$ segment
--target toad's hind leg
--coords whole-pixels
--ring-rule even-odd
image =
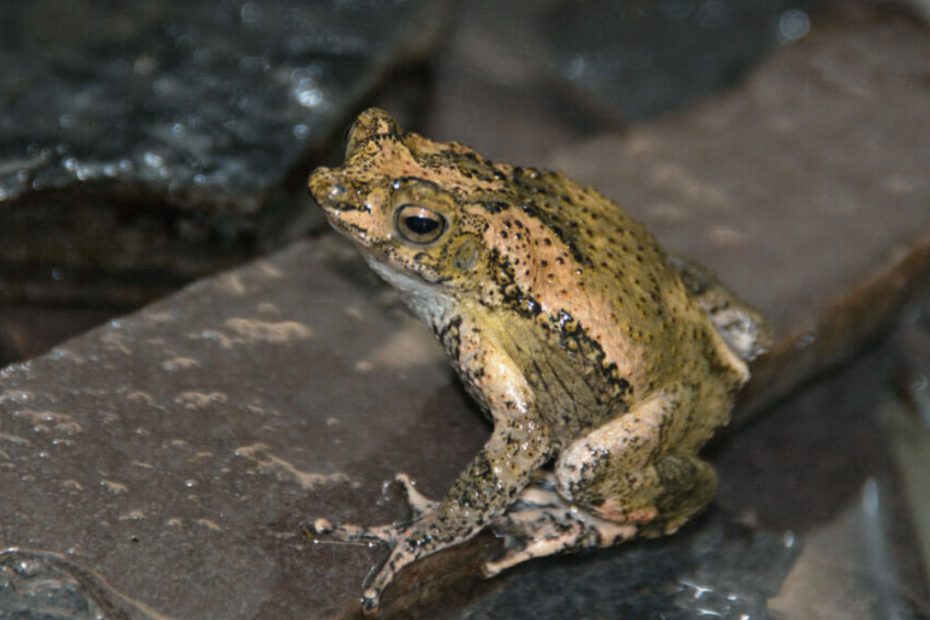
[[[492,526],[496,534],[505,540],[505,551],[501,556],[484,564],[483,573],[489,577],[530,559],[555,554],[602,547],[608,547],[636,536],[637,526],[611,523],[573,505],[558,494],[554,475],[550,471],[538,476],[532,484],[525,488],[516,501],[505,513],[494,520]]]
[[[559,493],[574,504],[609,522],[638,525],[640,536],[657,536],[673,532],[712,501],[716,491],[717,477],[711,466],[697,457],[696,452],[714,431],[701,418],[689,390],[677,388],[654,395],[627,413],[601,426],[575,442],[561,454],[555,468]]]
[[[750,361],[770,348],[773,341],[763,315],[749,307],[724,285],[706,268],[684,257],[669,254],[667,262],[679,275],[685,287],[706,313],[718,332],[724,339],[732,350],[744,361]]]
[[[653,397],[626,414],[595,429],[563,451],[552,473],[538,475],[505,514],[495,520],[492,527],[506,542],[505,554],[484,566],[485,574],[492,575],[531,558],[609,546],[640,536],[651,537],[671,533],[711,502],[716,488],[716,475],[710,466],[693,455],[662,452],[667,442],[685,450],[696,450],[701,442],[676,442],[670,434],[683,432],[691,436],[706,436],[707,431],[689,425],[680,408],[691,404],[686,391],[672,389],[675,399],[664,393]]]

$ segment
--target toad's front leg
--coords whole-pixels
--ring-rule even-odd
[[[520,376],[515,375],[515,367],[503,358],[498,360],[483,377],[486,382],[484,394],[495,419],[494,431],[482,450],[459,476],[441,502],[433,502],[420,495],[403,479],[415,517],[409,522],[373,527],[335,525],[324,519],[319,519],[309,528],[312,535],[356,542],[383,542],[391,547],[390,555],[368,585],[362,597],[363,610],[372,611],[378,607],[381,594],[402,568],[417,560],[470,539],[503,513],[528,483],[534,471],[543,465],[552,453],[549,430],[534,409],[530,392]]]
[[[545,433],[539,433],[539,423],[525,418],[498,425],[485,447],[459,477],[441,502],[431,502],[412,489],[407,481],[403,480],[414,515],[413,521],[370,527],[331,523],[325,519],[318,519],[308,528],[313,536],[352,542],[382,542],[391,547],[390,555],[363,593],[362,608],[369,611],[377,608],[382,593],[402,568],[417,560],[470,539],[502,513],[529,481],[531,473],[542,465],[549,456],[549,448]]]

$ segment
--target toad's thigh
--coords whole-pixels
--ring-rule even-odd
[[[663,398],[654,397],[623,415],[600,426],[574,442],[560,454],[554,469],[559,493],[574,504],[599,512],[607,505],[622,505],[628,510],[645,509],[654,504],[649,496],[658,490],[658,477],[653,462],[660,456],[667,427],[668,408]]]
[[[596,484],[611,471],[634,472],[643,468],[658,457],[669,440],[676,403],[661,393],[647,399],[628,412],[594,429],[575,441],[560,453],[555,469],[560,491],[565,497],[574,500],[578,491]]]
[[[561,453],[555,467],[559,493],[573,503],[588,510],[602,518],[621,523],[650,523],[679,524],[706,505],[713,496],[716,485],[716,478],[712,469],[693,455],[676,450],[682,433],[687,434],[688,429],[677,426],[686,418],[680,407],[693,404],[679,393],[672,396],[665,392],[644,401],[629,412],[601,426],[575,442]]]

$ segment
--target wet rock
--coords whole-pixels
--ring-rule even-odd
[[[445,3],[413,0],[387,3],[278,1],[270,3],[161,0],[144,5],[81,1],[64,4],[44,2],[6,3],[0,9],[0,54],[5,68],[0,84],[0,301],[137,304],[188,279],[233,263],[307,229],[305,199],[294,200],[288,192],[301,187],[311,156],[337,134],[362,99],[383,85],[387,73],[422,57],[435,41]]]
[[[537,12],[542,36],[536,48],[528,50],[550,66],[560,85],[575,91],[574,102],[590,112],[618,122],[626,122],[669,112],[736,83],[767,54],[783,43],[802,38],[810,28],[809,9],[820,3],[809,0],[722,0],[711,2],[694,2],[690,0],[669,0],[653,3],[618,3],[607,0],[597,0],[580,6],[570,2],[558,2]]]
[[[745,74],[782,43],[804,37],[810,28],[809,8],[821,3],[816,0],[718,0],[711,2],[684,0],[624,3],[596,0],[580,4],[566,0],[516,0],[503,5],[485,0],[475,0],[463,11],[465,27],[477,27],[472,41],[482,40],[469,52],[481,60],[487,78],[518,84],[523,89],[537,81],[551,106],[555,102],[562,104],[562,114],[574,115],[588,123],[624,124],[683,108],[698,99],[737,83]]]
[[[797,541],[774,532],[745,526],[719,513],[667,541],[642,541],[593,555],[545,560],[502,577],[473,603],[453,613],[437,613],[436,618],[490,620],[496,618],[692,618],[700,608],[705,616],[729,618],[768,618],[766,601],[777,590],[799,552]]]
[[[39,553],[16,549],[0,552],[0,611],[5,617],[50,620],[98,620],[102,618],[129,618],[132,605],[129,601],[110,601],[99,594],[107,586],[91,571],[80,568],[55,554]]]
[[[710,455],[722,476],[717,503],[761,528],[794,533],[801,552],[768,605],[775,617],[923,618],[930,612],[930,593],[922,556],[915,542],[915,530],[926,529],[909,507],[926,496],[926,488],[909,488],[896,456],[898,439],[886,409],[893,398],[890,379],[895,378],[895,343],[891,341],[870,351],[844,370],[781,404],[728,441],[716,443]]]

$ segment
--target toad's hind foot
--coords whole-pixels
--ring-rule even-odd
[[[496,575],[504,570],[531,559],[560,553],[577,552],[595,548],[608,547],[635,537],[638,530],[636,525],[614,523],[601,519],[566,501],[555,490],[553,477],[549,474],[526,488],[505,514],[497,518],[493,524],[494,532],[506,540],[506,549],[502,556],[483,565],[483,573],[488,577]]]
[[[394,525],[386,525],[365,527],[353,524],[334,523],[327,518],[319,518],[305,525],[304,530],[307,536],[311,537],[316,542],[338,542],[362,544],[379,543],[385,543],[392,544],[396,541],[398,528]]]
[[[669,255],[667,259],[668,265],[676,271],[688,291],[698,302],[718,331],[734,352],[744,361],[751,361],[769,349],[772,344],[772,334],[764,318],[759,312],[749,307],[724,285],[718,279],[711,271],[691,260],[677,255]]]
[[[393,546],[399,540],[409,524],[419,520],[436,509],[438,502],[428,499],[417,491],[411,478],[403,473],[398,473],[393,481],[400,485],[411,513],[411,517],[408,521],[376,526],[364,526],[335,523],[325,518],[318,518],[304,526],[306,534],[319,542],[339,542],[364,544],[383,543]]]
[[[440,503],[424,496],[415,488],[415,484],[407,474],[403,473],[398,473],[395,477],[395,482],[399,484],[404,492],[406,501],[413,514],[413,521],[426,514],[433,512]]]

